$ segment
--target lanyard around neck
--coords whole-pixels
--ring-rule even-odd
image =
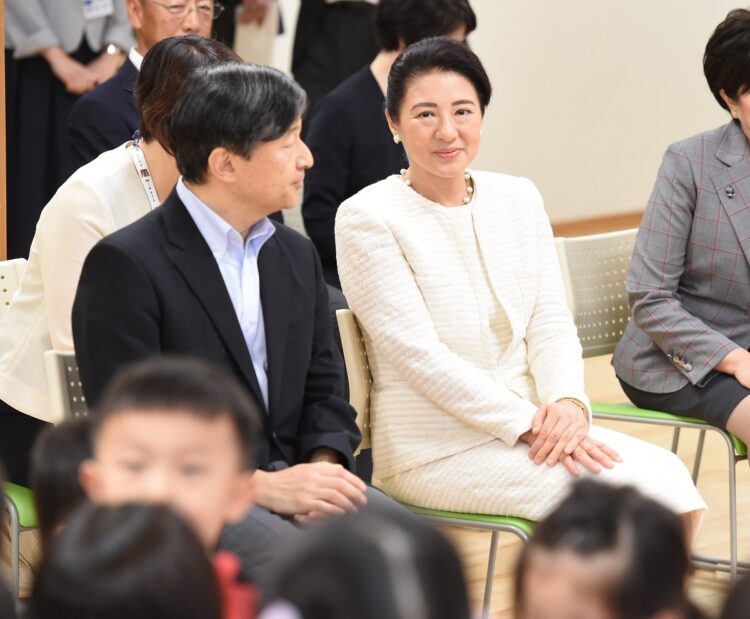
[[[141,140],[140,133],[138,130],[133,137],[131,153],[132,160],[139,178],[142,184],[152,210],[159,206],[161,203],[158,197],[155,186],[144,155],[142,150],[139,145]]]

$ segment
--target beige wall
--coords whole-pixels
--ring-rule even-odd
[[[728,119],[708,90],[702,72],[702,56],[706,41],[716,25],[736,3],[721,0],[521,0],[472,0],[480,25],[470,42],[485,64],[496,90],[486,118],[482,150],[476,166],[531,178],[542,191],[550,218],[556,221],[611,215],[642,209],[647,201],[663,152],[671,142],[720,125]]]
[[[716,104],[705,83],[701,62],[705,43],[718,22],[738,3],[722,0],[470,0],[478,16],[479,26],[470,43],[485,63],[496,91],[486,118],[482,149],[475,167],[530,177],[542,191],[550,218],[555,222],[632,212],[645,207],[663,153],[669,143],[725,123],[728,117]],[[288,34],[277,38],[274,64],[288,70],[291,43],[299,0],[279,0]]]

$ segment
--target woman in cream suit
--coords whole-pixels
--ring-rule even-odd
[[[177,180],[178,172],[174,159],[163,147],[163,126],[187,76],[197,67],[228,61],[240,61],[239,57],[222,44],[199,36],[190,35],[166,39],[153,47],[145,57],[135,92],[143,138],[139,143],[129,142],[102,155],[73,174],[43,210],[32,245],[27,269],[21,284],[0,324],[0,400],[23,414],[45,422],[58,422],[50,417],[50,403],[42,354],[51,348],[72,352],[71,310],[83,262],[90,249],[103,237],[143,216],[167,197]],[[17,479],[23,479],[23,466],[19,470],[18,462],[27,459],[30,439],[22,441],[8,429],[8,424],[18,424],[17,411],[0,411],[0,451]]]
[[[750,337],[750,131],[750,10],[736,9],[718,26],[707,44],[704,57],[704,71],[713,96],[733,118],[728,124],[671,145],[666,153],[638,233],[627,280],[632,317],[614,354],[613,364],[626,395],[638,406],[698,417],[718,427],[727,429],[750,444]]]
[[[705,507],[682,462],[666,450],[590,424],[590,407],[584,391],[581,349],[566,303],[550,228],[538,190],[526,179],[466,169],[478,152],[483,114],[492,90],[479,59],[465,46],[443,39],[430,39],[408,47],[394,64],[388,80],[387,118],[395,139],[404,143],[410,168],[363,190],[340,206],[336,222],[338,262],[344,293],[362,326],[374,381],[371,395],[374,477],[381,487],[401,501],[431,508],[543,518],[567,492],[570,482],[578,475],[594,475],[612,484],[632,484],[679,513],[689,515],[685,522],[695,528]]]

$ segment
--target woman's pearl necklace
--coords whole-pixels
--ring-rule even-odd
[[[471,200],[474,189],[474,184],[473,180],[469,171],[464,171],[464,177],[466,184],[466,195],[463,199],[463,204],[469,204]],[[409,187],[412,187],[412,180],[406,177],[407,169],[400,169],[400,175],[405,184]]]

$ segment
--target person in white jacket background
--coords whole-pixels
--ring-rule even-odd
[[[548,514],[566,494],[575,476],[594,475],[611,484],[631,484],[685,517],[686,525],[695,532],[706,507],[682,462],[667,450],[591,424],[590,407],[584,388],[581,348],[566,301],[551,231],[539,192],[528,179],[468,169],[479,148],[483,118],[492,87],[478,57],[464,45],[436,37],[409,46],[394,63],[387,82],[386,115],[394,140],[404,144],[410,167],[359,192],[341,205],[336,220],[337,256],[343,291],[362,328],[373,378],[371,407],[375,483],[399,501],[436,509],[514,515],[536,520]]]

